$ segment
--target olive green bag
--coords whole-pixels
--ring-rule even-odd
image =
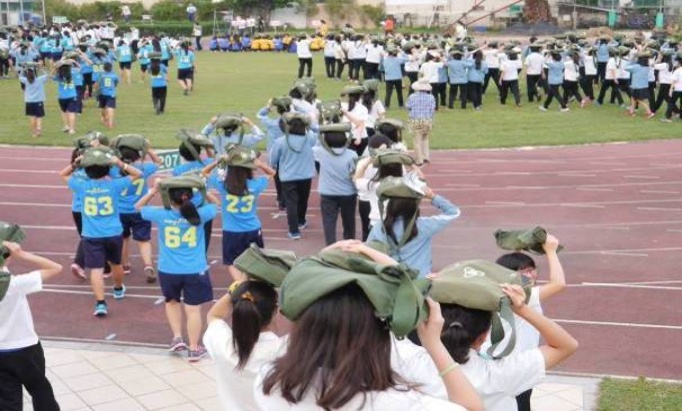
[[[493,312],[490,337],[491,345],[487,351],[488,355],[496,359],[501,358],[511,353],[515,345],[514,316],[511,305],[511,301],[501,288],[501,284],[509,284],[522,285],[522,279],[520,274],[495,263],[483,260],[469,260],[452,264],[442,269],[433,281],[431,296],[436,302],[455,304],[468,308]],[[507,345],[500,354],[494,354],[499,344],[504,340],[505,336],[502,320],[510,324],[512,332]],[[523,288],[526,292],[526,301],[530,296],[529,288]]]
[[[336,133],[340,132],[346,134],[346,138],[345,147],[348,147],[350,145],[351,139],[350,135],[351,127],[349,123],[338,123],[336,124],[327,124],[319,126],[319,137],[318,137],[320,145],[327,151],[334,156],[339,156],[342,154],[334,150],[329,144],[326,138],[326,133]]]
[[[410,155],[399,150],[391,149],[380,149],[375,151],[372,162],[373,166],[378,168],[383,165],[390,164],[400,164],[406,166],[410,166],[416,163]]]
[[[99,146],[86,149],[83,153],[78,165],[82,168],[93,166],[112,166],[112,159],[118,157],[118,152],[110,147],[104,146]]]
[[[213,142],[204,135],[195,131],[186,129],[182,129],[175,135],[188,150],[196,161],[201,161],[200,152],[196,150],[194,146],[198,146],[200,148],[213,148],[214,146]]]
[[[318,121],[322,124],[328,124],[339,123],[343,115],[341,110],[342,108],[340,100],[329,100],[318,103],[317,107],[319,114],[320,120]]]
[[[112,140],[110,146],[114,149],[119,149],[122,147],[126,147],[131,149],[137,151],[142,159],[143,159],[147,152],[149,148],[149,143],[147,139],[143,136],[138,134],[124,134],[118,136]]]
[[[249,247],[235,259],[233,265],[249,277],[269,284],[275,287],[280,287],[285,278],[298,259],[295,253],[289,251],[269,249],[263,249],[259,247],[255,243],[251,243]]]
[[[423,197],[423,193],[421,193],[408,186],[403,178],[397,177],[385,177],[379,184],[376,191],[378,199],[378,203],[380,214],[382,231],[386,232],[383,224],[386,205],[391,198],[396,198],[411,199],[419,203]],[[415,213],[408,223],[401,238],[397,244],[387,235],[386,236],[389,249],[395,251],[403,246],[408,240],[413,228],[416,223],[418,213]]]
[[[543,228],[537,225],[535,228],[526,230],[510,230],[508,231],[497,229],[494,234],[498,247],[503,249],[516,251],[523,250],[532,252],[539,255],[545,254],[543,246],[547,238],[547,231]],[[559,245],[557,252],[563,250],[563,246]]]
[[[291,144],[290,139],[290,123],[297,119],[301,121],[305,126],[307,131],[310,125],[310,118],[306,115],[298,113],[286,113],[281,117],[284,125],[285,140],[289,149],[296,153],[301,153],[303,150],[303,148],[299,149],[295,149]]]
[[[300,260],[287,275],[280,288],[280,297],[281,311],[289,320],[296,321],[304,310],[319,299],[338,289],[351,284],[355,284],[360,287],[375,309],[375,316],[385,322],[398,338],[403,338],[428,316],[425,298],[430,288],[431,282],[425,279],[417,279],[418,272],[404,265],[386,265],[377,263],[363,256],[334,249],[321,252],[317,255]]]
[[[4,266],[6,258],[9,254],[9,250],[4,246],[2,245],[2,241],[8,241],[18,243],[22,243],[26,238],[26,234],[18,225],[0,221],[0,266]],[[4,298],[9,287],[12,276],[6,272],[0,272],[0,302]]]
[[[238,144],[242,144],[244,133],[245,135],[243,116],[241,113],[224,113],[218,115],[215,123],[215,127],[219,130],[229,128],[233,129],[239,133],[239,140]]]
[[[169,192],[171,189],[178,188],[191,188],[194,192],[198,192],[202,195],[204,204],[206,201],[206,184],[203,178],[199,175],[195,173],[191,174],[188,173],[181,176],[167,178],[160,181],[159,186],[159,190],[161,194],[163,206],[167,209],[171,209],[171,204]]]

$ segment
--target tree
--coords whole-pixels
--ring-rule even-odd
[[[530,24],[534,24],[540,22],[550,22],[552,18],[551,15],[549,4],[547,0],[526,0],[525,5],[523,9],[524,18],[526,22]]]

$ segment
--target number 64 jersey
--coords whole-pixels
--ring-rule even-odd
[[[197,227],[191,224],[180,214],[179,210],[152,206],[142,207],[141,214],[142,219],[156,223],[158,228],[158,246],[159,250],[158,271],[168,274],[197,274],[205,272],[208,268],[205,247],[205,239],[204,224],[217,216],[217,207],[213,204],[207,204],[197,208],[201,223]]]
[[[83,227],[82,236],[86,238],[103,238],[120,236],[122,232],[122,227],[119,214],[119,200],[122,192],[128,189],[133,185],[129,177],[92,179],[82,176],[71,176],[68,181],[68,186],[81,201],[79,210],[82,214]]]

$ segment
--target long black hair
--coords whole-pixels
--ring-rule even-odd
[[[349,95],[348,96],[348,111],[352,111],[355,107],[358,102],[360,102],[361,96],[361,94],[351,94]]]
[[[253,178],[253,170],[245,167],[229,166],[228,165],[227,174],[224,181],[224,189],[230,194],[241,197],[249,194],[247,183],[247,181]]]
[[[376,100],[376,91],[374,90],[367,90],[362,96],[362,104],[366,107],[368,111],[371,111],[374,104]],[[350,106],[349,104],[349,108],[350,110]]]
[[[412,218],[418,218],[420,213],[417,200],[406,198],[390,198],[388,202],[383,222],[382,223],[387,236],[397,245],[400,241],[397,237],[394,230],[394,226],[398,219],[402,219],[403,227],[403,231],[407,230],[409,224]],[[418,235],[418,228],[416,223],[412,225],[412,229],[407,238],[406,244]]]
[[[185,218],[192,226],[199,226],[201,222],[196,206],[192,203],[193,191],[191,188],[171,188],[169,191],[169,196],[172,203],[179,207],[179,211],[183,218]]]
[[[476,70],[480,70],[482,66],[482,63],[483,55],[482,51],[478,50],[473,55],[475,64],[475,68]]]
[[[232,313],[233,347],[239,359],[235,369],[242,370],[247,363],[255,345],[258,341],[260,332],[271,323],[277,308],[278,295],[276,290],[269,284],[259,281],[248,280],[244,282],[232,291],[231,300],[233,308]]]
[[[161,63],[159,59],[151,59],[150,67],[150,71],[152,75],[156,76],[157,75],[161,72]]]

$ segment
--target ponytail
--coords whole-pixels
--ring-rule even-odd
[[[490,328],[492,316],[491,312],[487,311],[466,308],[455,304],[441,304],[441,309],[445,322],[441,336],[441,341],[452,357],[454,361],[460,364],[466,364],[469,359],[469,351],[472,345],[480,336],[486,334]]]
[[[193,191],[189,188],[176,188],[169,190],[170,201],[179,206],[180,214],[192,225],[199,226],[201,222],[197,207],[192,203]]]
[[[239,359],[236,366],[236,370],[242,370],[246,365],[263,329],[269,325],[277,308],[277,293],[271,285],[263,282],[249,280],[239,285],[232,293],[232,307],[233,348]]]

